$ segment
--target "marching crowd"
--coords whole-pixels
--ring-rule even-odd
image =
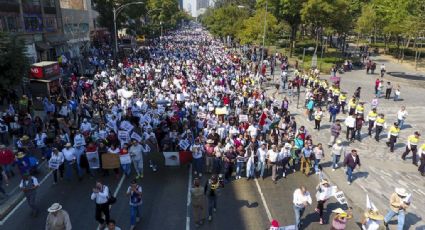
[[[191,194],[193,211],[197,227],[204,223],[204,210],[208,210],[207,219],[211,222],[216,211],[219,192],[227,183],[244,177],[248,180],[269,177],[275,183],[294,173],[300,172],[308,176],[316,173],[320,180],[316,195],[319,224],[324,224],[323,213],[325,203],[335,192],[329,181],[323,178],[321,161],[325,158],[324,144],[331,148],[333,171],[342,166],[346,167],[347,183],[352,184],[354,170],[362,165],[356,149],[347,150],[342,141],[342,126],[346,125],[346,138],[348,142],[361,141],[362,126],[367,126],[369,136],[373,135],[378,143],[381,139],[381,134],[386,127],[385,114],[380,114],[377,102],[367,114],[361,96],[361,88],[357,89],[351,97],[339,87],[339,82],[329,82],[320,78],[317,71],[303,72],[295,70],[293,78],[289,79],[287,58],[281,54],[271,55],[265,60],[260,60],[255,49],[243,54],[225,47],[201,29],[172,32],[145,49],[149,52],[150,58],[142,57],[136,52],[116,63],[102,56],[103,50],[93,49],[91,62],[99,71],[91,78],[71,76],[68,88],[63,87],[59,96],[43,99],[44,112],[39,115],[32,109],[30,98],[23,94],[16,105],[10,105],[1,118],[0,137],[0,151],[11,151],[17,149],[14,161],[2,166],[4,178],[12,177],[18,173],[24,177],[20,185],[34,214],[37,215],[36,194],[39,183],[35,175],[40,161],[47,160],[53,173],[53,183],[58,183],[58,177],[70,180],[75,176],[81,181],[85,175],[92,177],[106,176],[112,171],[117,178],[121,173],[130,176],[133,168],[137,179],[143,178],[144,164],[156,171],[156,164],[153,156],[165,151],[191,151],[192,157],[193,173],[195,177]],[[316,130],[321,130],[321,122],[328,113],[331,125],[328,143],[317,143],[303,124],[299,124],[289,110],[289,106],[301,88],[305,89],[305,105],[308,121],[314,121]],[[398,230],[403,228],[405,211],[410,203],[410,196],[404,189],[398,189],[391,199],[391,210],[385,218],[375,209],[367,210],[363,224],[365,229],[374,230],[383,219],[386,225],[392,217],[398,214]],[[91,195],[96,204],[96,219],[103,229],[118,229],[109,214],[109,205],[114,203],[114,198],[105,184],[99,179]],[[142,203],[142,186],[134,179],[128,189],[132,230],[140,219],[140,207]],[[302,216],[305,208],[312,203],[310,193],[302,186],[295,190],[293,202],[296,229],[302,229]],[[55,203],[49,209],[46,229],[71,229],[69,217],[60,204]],[[425,175],[425,144],[419,147],[420,132],[415,132],[408,140],[403,158],[413,151],[413,163],[417,165],[416,155],[420,156],[419,172]],[[279,64],[282,71],[282,83],[273,95],[267,95],[261,84],[267,80],[266,68],[274,68]],[[389,128],[387,146],[393,151],[399,133],[408,114],[403,106],[397,114],[398,120]],[[332,229],[344,229],[348,219],[352,218],[351,210],[337,208],[331,223]],[[280,89],[289,93],[282,101],[277,98]],[[339,113],[348,114],[343,123],[336,118]],[[201,182],[206,173],[210,177],[203,186]],[[278,222],[274,220],[271,227],[278,227]],[[112,159],[118,160],[118,164],[111,164]],[[12,139],[12,148],[8,147]]]

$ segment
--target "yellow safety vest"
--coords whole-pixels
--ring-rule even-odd
[[[381,126],[383,126],[385,122],[385,119],[380,117],[376,119],[376,125]]]
[[[360,105],[357,105],[356,110],[359,112],[363,112],[364,111],[364,107]]]
[[[349,106],[352,108],[356,107],[356,103],[351,99],[349,102]]]
[[[347,97],[346,96],[342,94],[342,95],[339,96],[339,100],[341,101],[345,101]]]
[[[400,128],[398,128],[394,126],[392,126],[389,131],[391,135],[395,136],[399,136],[398,135],[400,131]]]
[[[411,145],[417,145],[419,141],[419,137],[418,139],[415,135],[411,135],[408,137],[408,141],[409,141]]]
[[[368,115],[369,120],[373,120],[372,121],[376,120],[378,114],[376,112],[370,111],[368,114]]]

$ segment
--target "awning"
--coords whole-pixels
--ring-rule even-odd
[[[49,50],[51,47],[48,43],[44,42],[35,42],[36,49],[41,50]]]

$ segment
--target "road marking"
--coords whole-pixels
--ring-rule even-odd
[[[270,222],[273,220],[271,214],[270,210],[269,209],[265,199],[263,193],[259,184],[257,178],[254,179],[259,193],[264,207],[266,211],[267,215],[268,218]]]
[[[4,224],[20,207],[26,200],[25,196],[12,210],[8,213],[4,219],[0,221],[0,226]],[[44,178],[40,181],[39,186],[41,186],[53,172],[54,171],[51,171],[47,173]]]
[[[190,230],[190,213],[191,197],[191,193],[190,191],[192,187],[192,165],[190,164],[189,168],[188,185],[187,202],[186,222],[186,230]]]

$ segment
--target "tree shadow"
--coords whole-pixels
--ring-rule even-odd
[[[324,124],[326,125],[321,125],[320,127],[321,131],[323,129],[327,129],[331,127],[331,125],[329,124]]]
[[[411,226],[416,224],[417,223],[422,220],[422,218],[413,213],[407,213],[405,219],[405,224],[404,228],[407,229],[411,229]],[[421,226],[423,227],[416,227],[417,230],[419,229],[423,230],[425,229],[425,225]]]

